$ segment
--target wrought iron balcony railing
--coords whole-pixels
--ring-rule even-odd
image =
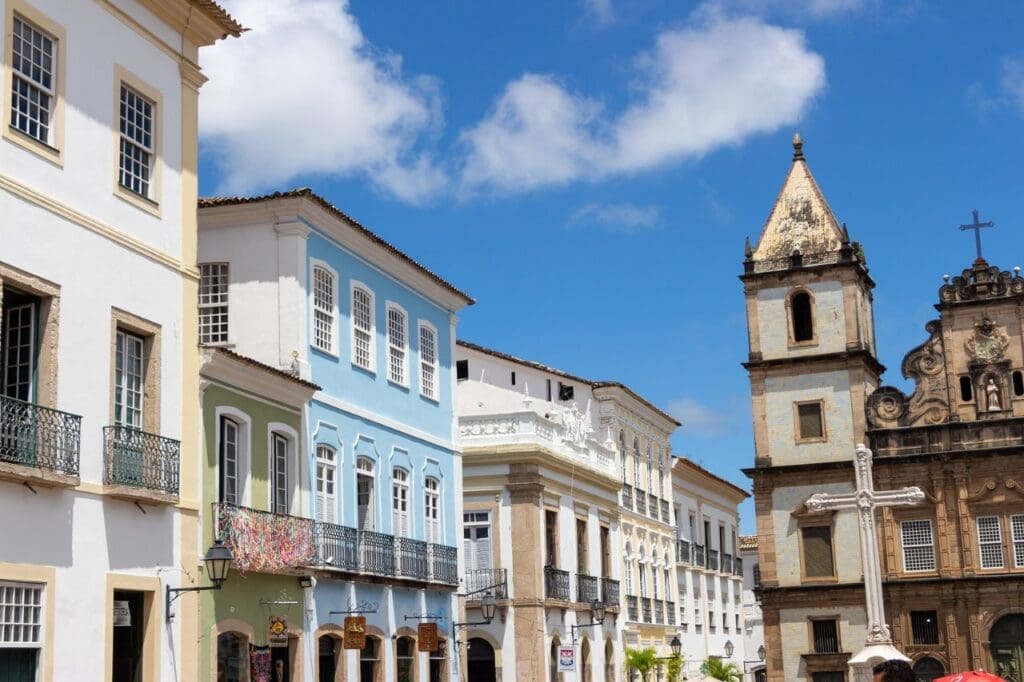
[[[658,599],[654,599],[653,603],[654,609],[654,623],[664,623],[664,610],[663,602]]]
[[[656,495],[650,494],[648,496],[648,509],[650,517],[656,520],[659,518],[659,501]]]
[[[179,491],[180,441],[175,440],[126,426],[104,426],[104,484],[126,486],[158,491],[176,495]]]
[[[676,559],[678,563],[690,564],[692,559],[691,556],[691,545],[687,540],[676,540]]]
[[[359,533],[359,545],[360,571],[371,575],[382,576],[394,576],[396,572],[393,536],[385,534],[361,529]]]
[[[634,622],[640,621],[639,620],[638,601],[636,596],[632,595],[627,595],[627,617],[629,621]]]
[[[636,511],[638,514],[645,515],[646,513],[646,498],[644,494],[639,490],[636,496]]]
[[[457,557],[457,551],[455,547],[437,544],[429,542],[428,547],[429,558],[430,556],[428,580],[453,586],[458,584]]]
[[[577,602],[589,604],[597,600],[599,595],[599,582],[597,577],[592,576],[585,574],[577,574]]]
[[[622,489],[622,506],[630,510],[634,509],[633,508],[633,491],[632,487],[626,484],[623,484]]]
[[[358,531],[354,528],[325,522],[315,522],[315,539],[317,554],[316,564],[348,572],[358,572],[360,567]]]
[[[485,590],[490,590],[496,599],[507,599],[507,569],[500,569],[472,569],[467,571],[464,580],[464,592],[468,594],[477,593],[469,598],[482,598]]]
[[[734,557],[734,574],[738,576],[743,576],[743,559],[740,557]]]
[[[705,551],[705,546],[698,544],[693,544],[693,558],[692,562],[695,566],[704,567],[706,562]]]
[[[403,537],[394,537],[397,576],[419,580],[426,580],[428,576],[428,554],[426,542]]]
[[[676,616],[677,614],[676,603],[672,601],[666,601],[665,606],[665,610],[667,617],[668,621],[668,625],[672,626],[676,625]]]
[[[255,571],[265,573],[274,573],[289,569],[312,565],[316,559],[316,546],[314,542],[314,522],[310,519],[258,510],[226,503],[214,503],[215,536],[231,549],[233,557],[233,567],[242,572]]]
[[[643,619],[644,623],[652,623],[652,606],[651,599],[646,597],[642,597],[640,601],[641,601],[641,607]]]
[[[607,606],[611,607],[620,605],[620,581],[605,577],[601,579],[602,599]]]
[[[0,461],[77,477],[79,471],[80,435],[81,417],[8,397],[0,396]]]
[[[707,563],[706,567],[710,570],[715,571],[719,570],[719,555],[717,550],[709,549],[707,551]]]
[[[545,594],[546,598],[570,601],[569,576],[569,572],[550,566],[544,567],[545,587]]]
[[[722,560],[721,571],[724,573],[731,574],[733,571],[733,558],[731,554],[722,554]]]
[[[662,522],[667,523],[671,523],[671,518],[669,502],[666,500],[661,500],[659,501],[661,512],[661,518]]]

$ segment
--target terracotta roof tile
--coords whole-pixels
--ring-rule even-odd
[[[316,384],[302,379],[286,371],[266,364],[246,356],[237,353],[226,348],[217,347],[213,347],[212,350],[219,354],[221,354],[253,367],[293,382],[315,391],[321,390],[320,386]]]
[[[238,38],[246,29],[237,21],[218,3],[212,0],[194,0],[195,5],[216,21],[227,34]]]
[[[755,535],[741,535],[739,539],[740,545],[740,550],[756,550],[758,547],[758,537]]]

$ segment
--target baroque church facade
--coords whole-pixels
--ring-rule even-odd
[[[1015,682],[1024,680],[1024,312],[1024,281],[1018,268],[1007,272],[979,257],[959,277],[944,277],[938,292],[938,318],[926,324],[926,341],[906,354],[900,371],[916,384],[910,396],[880,381],[884,368],[877,359],[872,307],[874,285],[862,250],[835,217],[809,169],[797,135],[791,168],[755,248],[747,244],[743,275],[749,342],[748,369],[754,418],[755,463],[746,473],[753,479],[768,680],[845,681],[848,658],[863,646],[867,628],[856,513],[843,512],[811,513],[803,503],[813,494],[854,492],[852,456],[858,442],[873,450],[875,489],[886,490],[915,485],[926,493],[921,505],[882,509],[876,513],[886,614],[895,646],[911,658],[918,680],[930,680],[947,672],[983,668]]]

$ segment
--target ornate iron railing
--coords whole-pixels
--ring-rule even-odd
[[[233,567],[242,572],[255,571],[265,573],[274,573],[287,569],[313,564],[316,558],[316,546],[314,542],[314,522],[310,519],[258,510],[226,503],[213,503],[215,536],[231,549],[233,557]]]
[[[179,489],[180,445],[179,441],[126,426],[109,426],[103,428],[105,445],[104,484],[128,486],[161,491],[176,495]]]
[[[359,534],[359,544],[360,572],[378,576],[394,576],[396,572],[393,536],[366,530],[361,530]]]
[[[734,557],[733,561],[734,569],[734,574],[738,576],[743,576],[743,561],[741,557]]]
[[[692,563],[697,566],[704,567],[706,559],[705,554],[705,546],[698,544],[693,544],[693,558]]]
[[[482,598],[484,591],[489,590],[496,599],[507,599],[507,569],[500,569],[472,569],[467,571],[464,580],[464,590],[466,594],[477,593],[470,598]]]
[[[636,596],[632,595],[627,595],[627,619],[632,622],[636,622],[639,621],[638,601]]]
[[[691,545],[687,540],[676,540],[676,558],[677,562],[687,564],[691,563]]]
[[[326,522],[315,522],[315,543],[317,551],[316,564],[350,572],[359,572],[359,532],[354,528]]]
[[[80,437],[81,417],[76,415],[44,407],[12,398],[0,396],[0,461],[76,476],[79,471]]]
[[[646,513],[646,497],[642,492],[638,492],[636,499],[636,513],[643,515],[647,514]]]
[[[620,585],[619,581],[604,576],[601,580],[602,599],[607,606],[618,606],[620,602]]]
[[[667,617],[668,621],[668,625],[674,626],[676,623],[676,616],[677,614],[676,603],[672,601],[665,601],[665,610]]]
[[[599,595],[599,582],[597,577],[584,574],[577,574],[577,602],[585,603],[589,604],[597,600]]]
[[[396,576],[421,580],[426,580],[428,575],[428,554],[426,542],[403,537],[394,537],[396,561]]]
[[[632,487],[626,484],[623,484],[622,489],[622,505],[628,509],[633,510],[633,491]]]
[[[717,550],[709,549],[707,551],[707,563],[706,567],[710,570],[715,571],[719,570],[719,555]]]
[[[640,601],[641,601],[641,609],[644,623],[652,623],[652,604],[650,598],[642,597]]]
[[[569,572],[549,566],[544,567],[545,587],[545,594],[546,598],[570,601]]]
[[[666,500],[661,500],[659,501],[661,512],[661,518],[662,522],[667,523],[671,523],[671,518],[669,502]]]
[[[662,601],[658,599],[653,600],[654,612],[654,623],[664,623],[664,606]]]
[[[651,518],[657,520],[659,516],[659,501],[656,495],[650,494],[648,496],[648,511]]]
[[[458,585],[457,552],[455,547],[437,544],[429,542],[428,547],[429,558],[429,580],[449,585]]]
[[[733,558],[731,554],[722,554],[721,572],[726,573],[733,573]]]

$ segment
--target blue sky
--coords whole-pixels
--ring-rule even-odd
[[[426,2],[302,0],[233,0],[223,3],[252,32],[203,51],[202,62],[210,79],[201,92],[201,193],[252,194],[307,185],[479,300],[461,316],[460,337],[589,377],[623,381],[685,422],[673,438],[674,449],[746,488],[750,485],[739,469],[752,464],[751,418],[745,370],[746,334],[740,273],[745,236],[755,241],[789,166],[793,131],[802,132],[808,162],[834,211],[864,247],[874,280],[876,325],[886,382],[907,389],[898,371],[904,353],[922,341],[943,273],[957,274],[973,260],[973,239],[955,228],[976,208],[998,225],[984,234],[985,254],[1005,270],[1024,262],[1021,160],[1024,156],[1024,6],[1017,2],[939,3],[856,0],[708,0],[699,4],[659,0],[473,1]],[[753,505],[742,507],[744,533],[753,531]]]

